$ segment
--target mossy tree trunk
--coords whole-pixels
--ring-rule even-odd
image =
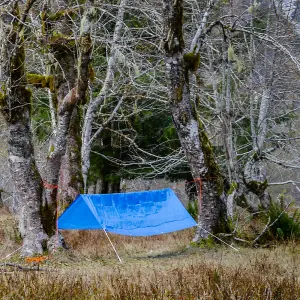
[[[256,212],[261,208],[265,209],[268,208],[271,202],[271,197],[267,189],[268,187],[267,175],[266,168],[258,154],[254,153],[250,159],[246,162],[244,170],[244,175],[243,179],[246,189],[244,197],[246,201],[245,202],[247,209],[251,212]]]
[[[183,25],[183,0],[164,0],[164,12],[165,28],[164,43],[166,68],[169,79],[169,99],[171,112],[173,119],[181,145],[185,152],[194,180],[198,182],[198,191],[201,197],[199,220],[199,229],[195,238],[197,240],[201,238],[207,238],[209,233],[215,233],[227,231],[227,220],[226,207],[223,190],[223,180],[213,154],[213,150],[201,121],[197,115],[196,109],[191,100],[190,81],[190,77],[198,68],[200,60],[200,52],[195,47],[188,53],[184,53],[185,46],[182,29]]]
[[[80,106],[86,102],[86,95],[88,86],[92,48],[91,31],[95,16],[95,12],[91,2],[88,1],[90,6],[86,8],[81,22],[79,42],[75,43],[75,38],[70,28],[73,28],[73,15],[61,14],[60,19],[55,22],[54,26],[44,26],[50,31],[45,33],[48,41],[48,53],[51,53],[55,61],[50,69],[50,73],[54,76],[54,97],[57,102],[56,120],[57,126],[50,145],[45,172],[45,180],[50,188],[45,190],[44,214],[49,234],[53,234],[55,227],[55,212],[56,202],[59,201],[65,206],[71,203],[82,190],[81,161],[81,144],[80,127],[81,121]],[[72,1],[66,1],[58,8],[67,10]],[[47,23],[48,10],[44,11],[44,22]],[[55,6],[50,0],[50,7],[55,10]],[[79,57],[76,56],[78,51]]]
[[[23,32],[23,24],[26,19],[26,15],[34,1],[28,1],[24,15],[20,17],[18,1],[10,1],[8,5],[0,7],[0,28],[1,50],[0,75],[1,91],[0,90],[1,107],[1,111],[6,121],[8,129],[8,148],[10,169],[17,194],[17,198],[21,200],[18,206],[18,214],[20,229],[23,239],[23,244],[22,253],[26,256],[36,253],[42,253],[44,241],[47,237],[44,231],[41,220],[41,209],[42,181],[35,162],[32,139],[30,113],[31,105],[31,92],[26,88],[25,63],[25,56]]]
[[[67,159],[72,158],[68,165],[74,167],[74,152],[77,156],[77,171],[81,169],[80,158],[80,137],[79,133],[80,115],[77,110],[77,105],[84,103],[89,79],[89,65],[91,60],[92,44],[90,33],[95,14],[92,5],[87,9],[81,21],[80,39],[78,42],[79,48],[75,49],[75,42],[69,43],[70,39],[65,39],[66,32],[63,32],[60,39],[52,39],[51,25],[46,24],[47,11],[42,12],[44,26],[43,31],[47,43],[43,43],[45,49],[44,53],[51,54],[54,61],[50,71],[50,76],[31,74],[25,75],[25,56],[23,32],[23,25],[34,0],[28,0],[23,9],[23,16],[19,15],[18,1],[11,1],[1,8],[0,33],[2,43],[1,48],[0,76],[1,88],[0,92],[1,110],[7,122],[9,135],[9,161],[17,195],[20,200],[19,209],[20,230],[24,239],[23,246],[23,254],[27,256],[36,253],[42,253],[46,246],[46,240],[55,233],[56,205],[58,193],[58,183],[60,174],[65,171],[62,168],[62,159],[67,152]],[[56,113],[55,128],[49,149],[49,153],[46,166],[43,171],[43,178],[41,178],[35,163],[32,139],[30,114],[31,106],[31,92],[25,88],[27,84],[40,88],[47,88],[51,91],[52,99],[56,104],[52,106],[57,108]],[[74,178],[71,174],[68,186],[74,183]],[[81,176],[77,176],[75,180],[81,181]],[[62,25],[62,30],[71,27]],[[70,25],[74,25],[73,20],[69,20]],[[52,69],[57,65],[60,69]],[[69,145],[70,151],[66,151]],[[69,3],[65,3],[67,8]],[[76,56],[77,51],[80,56]]]
[[[80,119],[80,115],[78,111],[81,108],[75,107],[72,114],[69,131],[67,139],[66,151],[62,161],[60,173],[59,184],[60,191],[59,198],[60,204],[62,207],[66,207],[74,201],[78,194],[83,192],[83,183],[81,171],[81,134]]]

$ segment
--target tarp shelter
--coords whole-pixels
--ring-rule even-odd
[[[171,189],[138,192],[111,194],[81,194],[76,199],[58,219],[58,229],[75,230],[100,229],[119,234],[133,236],[148,236],[167,233],[195,226],[197,225],[193,218],[189,214]]]

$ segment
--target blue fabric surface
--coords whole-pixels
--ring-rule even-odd
[[[197,225],[193,218],[189,214],[171,189],[165,189],[152,191],[112,194],[81,194],[58,219],[58,229],[74,229],[78,230],[91,229],[105,229],[106,231],[124,235],[137,236],[148,236],[166,233],[192,227]]]

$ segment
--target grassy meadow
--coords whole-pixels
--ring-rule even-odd
[[[88,231],[82,232],[72,231],[63,233],[67,243],[71,248],[67,251],[57,251],[46,261],[41,264],[39,271],[21,270],[11,266],[4,266],[2,259],[0,269],[0,299],[300,299],[299,265],[300,261],[300,246],[297,242],[275,243],[269,244],[265,247],[253,248],[235,244],[239,248],[238,252],[224,245],[213,245],[209,248],[193,247],[187,247],[195,232],[191,229],[170,234],[152,237],[140,238],[127,237],[109,234],[123,262],[119,262],[105,234],[100,231]],[[16,237],[13,229],[14,221],[6,211],[0,211],[0,259],[17,248],[21,245]],[[15,255],[6,260],[25,267],[32,266]]]

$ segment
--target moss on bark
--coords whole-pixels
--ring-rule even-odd
[[[213,147],[208,137],[203,125],[202,121],[198,118],[199,138],[200,143],[204,156],[205,167],[207,168],[206,176],[207,180],[213,180],[216,182],[218,195],[222,194],[224,189],[223,180],[219,167],[214,156]]]
[[[54,92],[55,88],[54,81],[54,77],[50,75],[49,76],[45,75],[36,74],[28,73],[26,76],[28,84],[34,85],[35,87],[40,88],[49,88],[51,92]]]
[[[191,52],[189,53],[185,53],[183,56],[185,68],[187,71],[191,71],[193,72],[197,71],[200,65],[200,53],[197,53]]]
[[[65,9],[57,12],[53,14],[48,17],[48,20],[52,22],[57,21],[65,17],[68,17],[73,19],[80,10],[80,8],[73,8],[71,9]]]
[[[247,181],[246,185],[249,190],[255,194],[260,197],[264,192],[267,189],[268,185],[268,184],[267,180],[266,180],[262,182],[253,180],[248,182]]]

